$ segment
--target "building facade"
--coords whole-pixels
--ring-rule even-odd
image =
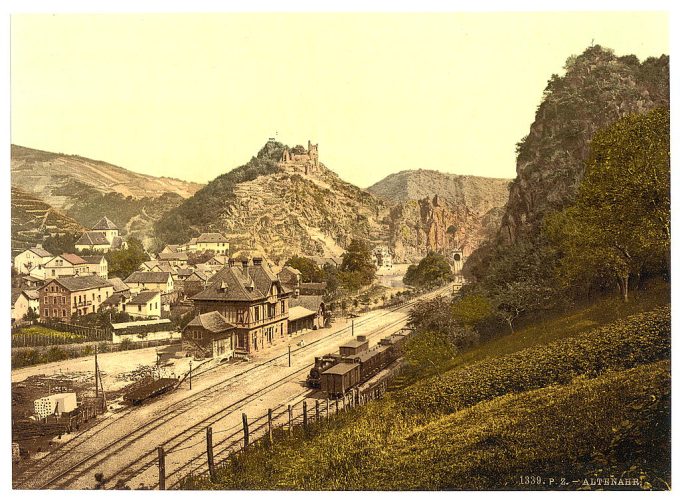
[[[239,263],[229,259],[228,266],[211,277],[207,288],[191,298],[199,313],[219,312],[227,322],[235,326],[236,334],[236,350],[245,353],[252,353],[286,339],[288,335],[287,329],[289,308],[288,304],[291,292],[283,287],[279,279],[261,258],[253,258],[252,265],[246,258]]]
[[[42,270],[44,266],[49,260],[53,258],[52,254],[47,251],[39,245],[38,246],[28,249],[17,255],[14,259],[14,268],[17,273],[22,274],[31,274],[32,272]]]
[[[84,315],[97,312],[104,301],[113,294],[113,285],[99,276],[84,276],[80,277],[62,277],[49,280],[39,291],[40,315],[42,321],[70,321],[71,317],[79,315]]]

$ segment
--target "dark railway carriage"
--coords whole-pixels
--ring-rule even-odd
[[[359,336],[355,339],[350,341],[339,347],[339,351],[341,356],[350,356],[359,354],[368,351],[368,341],[365,336]]]
[[[384,346],[379,346],[371,350],[351,357],[346,357],[342,360],[346,362],[353,362],[359,364],[360,370],[360,381],[363,382],[373,376],[392,361],[389,359],[390,347]]]
[[[341,361],[340,355],[334,354],[328,354],[321,357],[315,357],[315,363],[307,378],[307,386],[311,388],[320,388],[321,381],[320,376],[322,372],[332,367]]]
[[[320,378],[320,386],[322,391],[326,392],[329,397],[334,398],[343,396],[347,390],[359,383],[360,373],[359,364],[355,363],[341,362],[328,369],[321,373]]]

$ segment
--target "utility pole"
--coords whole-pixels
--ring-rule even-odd
[[[288,367],[291,367],[291,347],[292,346],[288,345]]]
[[[189,366],[189,377],[190,391],[192,388],[192,362],[190,359]]]
[[[352,337],[354,337],[354,317],[352,317]]]
[[[99,378],[98,361],[98,348],[96,344],[95,346],[95,395],[98,399],[99,393],[99,381],[98,376]]]

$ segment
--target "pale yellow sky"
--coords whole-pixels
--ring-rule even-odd
[[[665,13],[590,13],[336,14],[193,14],[12,15],[11,25],[11,137],[14,144],[104,160],[135,171],[205,182],[246,162],[276,131],[280,141],[292,145],[318,141],[321,161],[349,181],[364,188],[395,171],[426,168],[455,173],[511,178],[515,176],[514,146],[527,132],[550,74],[559,73],[567,57],[581,52],[594,40],[621,55],[635,53],[641,60],[668,52],[668,22]]]

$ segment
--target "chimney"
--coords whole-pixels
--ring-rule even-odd
[[[358,335],[357,337],[357,341],[361,342],[365,342],[366,340],[366,336],[364,335]]]
[[[232,258],[229,258],[228,261],[228,266],[230,267],[234,267],[236,263],[236,259]]]
[[[248,268],[249,262],[248,258],[242,258],[241,263],[244,270],[245,272]]]
[[[294,297],[297,298],[299,297],[300,293],[299,287],[298,289],[297,286],[294,290]]]
[[[263,262],[263,258],[261,257],[253,257],[252,260],[254,266],[258,266],[261,267]]]

